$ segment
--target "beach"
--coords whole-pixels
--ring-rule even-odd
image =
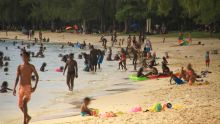
[[[212,72],[204,79],[209,83],[196,84],[190,87],[188,84],[178,85],[170,85],[169,78],[154,79],[145,81],[135,82],[128,80],[129,75],[136,72],[129,72],[134,69],[131,64],[131,60],[128,60],[128,71],[125,72],[117,70],[118,64],[117,62],[104,62],[102,71],[107,69],[106,73],[97,72],[97,75],[91,75],[92,79],[84,80],[79,76],[79,80],[75,80],[77,90],[76,97],[74,93],[69,96],[68,92],[64,92],[65,88],[65,85],[59,84],[53,87],[51,83],[47,86],[58,90],[61,86],[60,91],[53,91],[58,97],[57,101],[51,101],[49,105],[44,107],[50,108],[45,110],[57,109],[59,111],[50,111],[50,117],[40,117],[41,113],[36,114],[30,124],[73,124],[77,123],[82,124],[145,124],[149,123],[160,124],[168,124],[173,123],[178,124],[201,123],[216,124],[220,123],[220,75],[220,54],[210,54],[211,63],[208,70]],[[169,66],[171,70],[179,70],[182,66],[185,67],[190,62],[198,75],[202,71],[206,70],[204,58],[204,52],[212,50],[220,50],[220,40],[212,38],[202,38],[204,39],[193,38],[192,45],[186,46],[177,46],[177,37],[167,37],[165,43],[162,43],[162,37],[149,36],[153,46],[153,51],[156,51],[158,57],[162,58],[165,54],[165,52],[169,52]],[[74,98],[78,102],[83,99],[86,95],[90,95],[90,91],[95,94],[91,95],[94,99],[89,107],[99,109],[100,112],[120,112],[124,113],[116,117],[109,118],[87,117],[82,117],[78,115],[78,111],[72,112],[73,106],[68,104],[57,104],[51,108],[49,106],[57,102],[63,102],[62,97],[66,97],[70,103]],[[91,43],[100,46],[100,35],[87,35],[67,33],[57,33],[43,32],[43,37],[50,38],[50,43],[54,43],[81,42]],[[180,107],[173,109],[166,109],[165,111],[157,112],[144,112],[132,113],[128,111],[133,107],[141,105],[143,111],[149,108],[156,103],[160,103],[163,104],[168,102]],[[4,32],[0,32],[0,38],[13,41],[17,35],[17,40],[22,40],[29,41],[26,35],[24,35],[19,32],[9,32],[7,37]],[[42,97],[43,93],[38,91],[35,93],[38,97],[32,100],[31,104],[35,104],[33,109],[38,109],[38,105],[35,102],[41,103],[48,99],[44,99],[37,101],[37,98]],[[58,77],[52,81],[55,82],[64,82],[65,78],[59,75],[55,75]],[[19,113],[19,117],[9,122],[14,123],[22,121],[22,114]],[[19,111],[15,99],[10,105],[17,111]],[[76,84],[81,82],[89,83],[84,86]],[[44,88],[45,79],[39,82],[43,84],[40,87]],[[118,38],[127,38],[127,36],[118,36]],[[205,45],[197,45],[198,41]],[[34,37],[38,37],[38,32],[36,32]],[[157,70],[161,71],[161,67],[159,65]],[[89,89],[83,89],[89,85],[90,85]],[[68,112],[63,112],[64,109],[68,109]],[[110,36],[105,37],[110,41]],[[96,81],[101,77],[102,81]],[[63,115],[59,115],[60,111],[62,111]],[[120,49],[114,48],[115,52]],[[158,60],[159,64],[162,60]],[[13,83],[9,85],[13,87]],[[30,107],[30,115],[32,111]],[[0,96],[5,98],[7,96]],[[105,83],[102,85],[99,83]],[[110,47],[110,42],[108,44]],[[41,91],[46,91],[46,89]]]

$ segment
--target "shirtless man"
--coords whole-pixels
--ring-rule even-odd
[[[98,60],[98,53],[96,49],[95,50],[94,46],[91,46],[90,57],[91,61],[90,59],[91,63],[91,70],[95,72],[96,72],[97,68]]]
[[[63,75],[65,75],[65,72],[68,67],[67,78],[67,82],[66,82],[69,89],[69,91],[73,91],[74,82],[74,78],[77,78],[78,76],[78,70],[77,63],[73,58],[73,56],[75,55],[71,54],[69,55],[69,59],[66,63],[64,70]]]
[[[24,63],[18,66],[17,70],[17,74],[14,88],[13,93],[14,97],[16,94],[16,88],[19,81],[20,80],[19,86],[19,90],[18,94],[19,94],[18,98],[19,106],[24,115],[24,119],[23,124],[28,124],[31,119],[31,118],[28,113],[28,111],[27,104],[31,97],[31,93],[32,93],[36,90],[39,78],[38,74],[35,68],[35,66],[29,63],[30,57],[28,53],[27,52],[23,52],[22,54],[22,58]],[[33,72],[36,77],[35,86],[33,87],[32,88],[31,81],[32,74]]]

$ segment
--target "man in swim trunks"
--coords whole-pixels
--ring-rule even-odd
[[[35,66],[29,63],[30,57],[28,53],[27,52],[23,52],[22,54],[22,58],[24,63],[18,66],[17,70],[17,74],[14,88],[13,93],[14,97],[16,94],[16,89],[18,82],[19,82],[19,93],[18,91],[19,96],[18,98],[19,106],[24,115],[24,119],[23,124],[28,124],[31,118],[28,113],[28,111],[27,104],[31,97],[31,93],[32,93],[36,90],[39,78],[38,74],[35,68]],[[35,82],[35,86],[33,87],[32,88],[31,81],[32,74],[33,72],[36,78]],[[19,81],[20,80],[20,83]]]
[[[78,70],[77,63],[73,58],[73,56],[75,55],[71,54],[70,53],[68,61],[66,63],[64,70],[63,75],[65,75],[65,72],[68,67],[67,78],[67,82],[66,82],[69,89],[69,91],[73,91],[74,81],[75,76],[77,79],[78,75]]]
[[[92,44],[90,54],[91,70],[95,72],[96,72],[97,68],[98,60],[98,52],[94,47]]]

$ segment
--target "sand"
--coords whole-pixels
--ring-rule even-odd
[[[91,108],[98,108],[102,112],[106,112],[111,111],[116,112],[121,111],[126,113],[117,117],[109,118],[87,117],[76,116],[70,117],[60,118],[49,120],[34,121],[30,124],[102,124],[148,124],[146,123],[155,124],[168,124],[172,123],[179,124],[196,124],[200,123],[215,124],[220,124],[220,76],[220,54],[210,54],[211,64],[208,70],[212,72],[206,79],[210,84],[197,85],[189,86],[188,84],[180,85],[169,85],[169,78],[149,80],[140,82],[133,82],[142,86],[134,90],[116,94],[99,97],[95,100],[92,101]],[[169,67],[173,70],[180,69],[181,65],[185,67],[188,63],[192,63],[193,67],[198,74],[206,69],[204,61],[204,55],[207,50],[213,50],[215,49],[220,51],[220,40],[216,39],[193,39],[193,45],[200,41],[205,44],[204,46],[200,45],[182,46],[184,47],[176,46],[176,38],[167,38],[165,43],[163,45],[161,38],[150,36],[153,46],[153,50],[157,52],[158,56],[163,57],[164,52],[168,52],[170,56],[169,63]],[[69,33],[55,33],[43,32],[44,37],[48,37],[53,41],[61,42],[76,41],[81,41],[86,39],[86,42],[98,43],[100,37],[93,35],[76,35]],[[154,104],[159,102],[163,104],[169,102],[175,105],[182,106],[177,109],[166,109],[165,111],[157,112],[149,112],[129,113],[128,111],[133,107],[138,105],[142,107],[143,110],[147,109]],[[26,40],[28,38],[18,32],[9,32],[9,36],[6,37],[4,32],[0,32],[0,38],[14,38],[16,35],[20,39]],[[134,68],[129,67],[129,71]],[[129,60],[128,63],[132,63]]]

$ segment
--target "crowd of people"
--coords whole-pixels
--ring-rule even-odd
[[[103,62],[105,54],[106,56],[106,61],[118,61],[118,69],[125,71],[129,69],[127,67],[128,59],[130,60],[137,77],[160,76],[167,76],[171,77],[170,84],[171,84],[172,80],[177,84],[187,83],[191,85],[196,81],[199,76],[196,74],[191,64],[189,63],[185,70],[182,66],[180,73],[176,74],[171,70],[170,70],[168,61],[169,57],[168,53],[165,53],[161,60],[162,60],[160,65],[158,62],[160,58],[157,55],[155,50],[153,53],[153,47],[151,42],[149,38],[142,34],[139,35],[137,39],[135,35],[131,36],[130,34],[127,38],[127,44],[124,38],[118,39],[117,33],[115,31],[111,37],[111,41],[108,41],[106,37],[103,34],[100,39],[101,43],[101,47],[97,47],[91,44],[86,44],[86,42],[80,43],[79,42],[75,43],[68,42],[67,45],[75,47],[79,49],[84,49],[90,52],[88,53],[84,52],[78,55],[78,59],[84,59],[84,64],[85,66],[83,70],[87,72],[95,72],[99,69],[101,69],[101,65]],[[28,113],[27,104],[31,97],[31,94],[36,90],[39,78],[38,74],[35,68],[35,66],[29,63],[31,57],[45,57],[46,46],[44,46],[44,42],[39,42],[36,40],[32,44],[27,42],[27,46],[22,48],[18,47],[21,50],[20,55],[23,61],[23,64],[19,65],[17,69],[17,74],[14,88],[10,89],[8,86],[8,82],[4,81],[2,84],[0,91],[1,93],[5,93],[8,91],[13,91],[13,94],[16,95],[16,88],[19,82],[19,90],[18,94],[19,100],[19,106],[24,115],[24,124],[28,124],[31,118]],[[75,78],[78,78],[78,67],[77,62],[74,58],[74,54],[70,53],[65,55],[59,54],[59,57],[62,57],[61,61],[65,62],[65,67],[61,66],[59,70],[65,75],[66,70],[67,72],[66,79],[66,83],[68,87],[69,91],[73,91],[74,87],[74,82]],[[82,105],[81,109],[81,113],[88,115],[93,115],[88,106],[90,102],[90,98],[86,97]],[[10,57],[4,56],[4,53],[0,51],[0,67],[5,66],[5,69],[8,65],[8,61],[10,61]],[[29,48],[36,45],[34,44],[40,44],[39,51],[36,53],[26,50],[26,47]],[[209,52],[206,52],[205,58],[206,66],[209,67],[210,60],[209,56]],[[44,72],[49,71],[46,69],[47,63],[44,62],[40,68],[40,71]],[[117,46],[121,49],[115,54],[114,58],[112,58],[113,52]],[[31,80],[35,80],[35,84],[33,88],[31,85]],[[39,36],[40,41],[42,41],[42,33]],[[158,66],[161,66],[161,72],[158,71]],[[18,42],[13,41],[14,47]],[[60,48],[65,49],[64,43]],[[23,40],[20,45],[24,45]],[[7,69],[4,70],[7,71]],[[31,74],[34,73],[34,75]]]

